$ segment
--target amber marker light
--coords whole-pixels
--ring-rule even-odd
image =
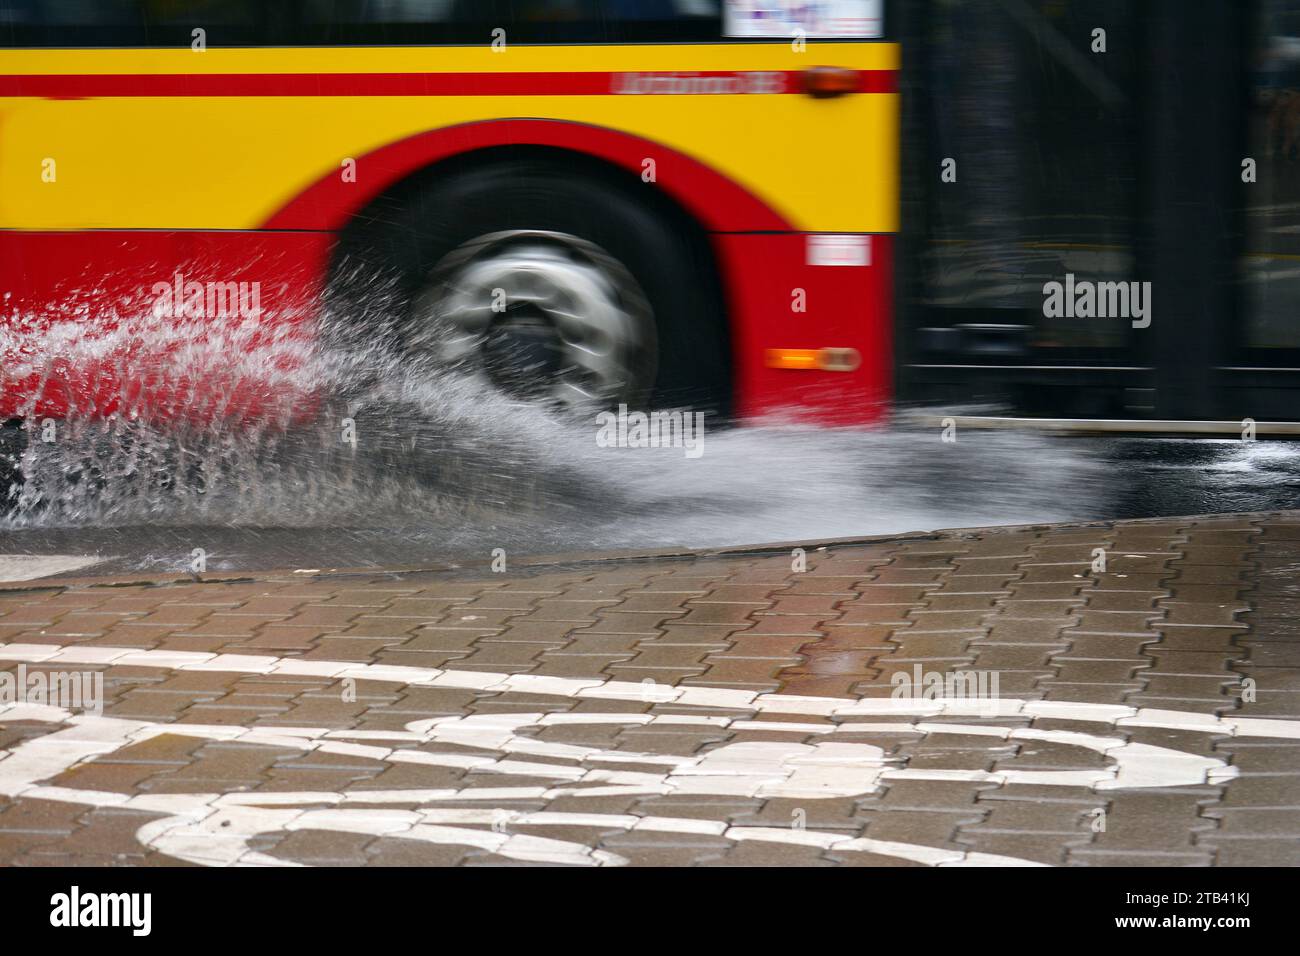
[[[765,355],[765,365],[770,368],[848,372],[855,371],[861,364],[860,352],[852,348],[824,348],[820,349],[767,349]]]

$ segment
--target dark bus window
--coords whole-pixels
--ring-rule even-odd
[[[504,0],[303,0],[299,43],[336,43],[489,42],[498,27],[506,32],[506,42],[610,42],[644,40],[695,40],[720,38],[721,0]]]
[[[156,45],[191,46],[193,28],[203,27],[209,41],[240,39],[246,43],[266,34],[275,5],[251,0],[0,0],[0,47],[98,47],[150,45],[151,40],[163,41]]]
[[[460,44],[490,43],[497,27],[506,31],[506,43],[715,41],[722,38],[722,0],[279,0],[0,0],[0,46],[91,46],[190,46],[192,29],[203,28],[209,46],[263,45]]]
[[[1247,155],[1256,160],[1256,182],[1244,184],[1246,248],[1241,272],[1245,283],[1245,315],[1240,344],[1248,348],[1300,349],[1300,2],[1293,0],[1267,0],[1261,4],[1261,18],[1251,70],[1251,91]]]
[[[1134,43],[1139,5],[1127,0],[1095,0],[1084,5],[1048,0],[1010,4],[993,0],[932,0],[924,5],[919,46],[925,62],[921,85],[924,163],[914,191],[924,238],[919,251],[919,283],[912,293],[928,326],[1013,330],[1021,348],[1114,348],[1126,344],[1128,321],[1044,316],[1044,283],[1066,281],[1067,275],[1098,282],[1133,280],[1137,166],[1133,149],[1139,57]],[[1106,52],[1093,52],[1094,29],[1105,29]],[[945,160],[955,161],[955,182],[940,179]],[[941,339],[954,342],[977,339],[974,331]]]

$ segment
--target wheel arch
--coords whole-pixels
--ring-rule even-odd
[[[713,405],[727,411],[733,402],[736,304],[734,282],[711,232],[787,231],[790,225],[733,181],[688,157],[616,131],[579,124],[523,121],[522,130],[511,121],[472,124],[472,137],[463,126],[441,130],[388,146],[357,161],[358,183],[378,169],[378,174],[362,191],[333,174],[275,216],[266,228],[302,228],[303,217],[314,217],[319,226],[328,223],[339,238],[330,254],[327,274],[333,276],[355,250],[353,239],[364,245],[366,235],[389,228],[387,213],[406,204],[432,183],[503,164],[531,161],[550,165],[576,181],[599,181],[666,222],[697,256],[710,281],[699,293],[712,301],[717,326],[729,357],[727,367],[716,369],[721,389],[714,392]],[[641,176],[643,158],[656,159],[656,178],[648,183]],[[537,133],[563,126],[564,145],[556,145]],[[574,127],[586,131],[584,142],[602,147],[587,150],[573,147]],[[467,139],[480,144],[441,154],[438,149],[452,143],[464,148]],[[455,129],[461,132],[450,143],[446,135]],[[676,189],[664,188],[665,177],[676,184]]]
[[[447,156],[391,182],[381,191],[372,195],[364,205],[352,211],[337,230],[342,240],[336,248],[336,253],[347,246],[346,240],[355,232],[382,224],[384,208],[398,206],[432,182],[450,178],[496,165],[530,161],[554,167],[573,179],[599,182],[616,190],[673,225],[677,233],[690,241],[697,254],[704,257],[717,285],[716,294],[725,313],[727,294],[720,259],[709,238],[710,230],[693,209],[686,207],[666,190],[655,188],[621,165],[591,154],[553,146],[516,143],[483,147]]]
[[[632,176],[640,183],[644,161],[654,159],[655,177],[650,194],[670,200],[707,232],[782,232],[795,230],[785,217],[729,176],[677,150],[628,133],[584,123],[536,119],[505,119],[468,123],[426,131],[386,145],[355,158],[356,178],[346,183],[337,170],[331,170],[274,213],[263,225],[264,229],[285,230],[340,231],[370,203],[412,177],[446,171],[461,164],[487,161],[505,150],[544,150],[558,156],[598,161],[594,166]]]
[[[615,144],[622,152],[589,151],[543,142],[536,135],[508,137],[513,142],[495,142],[502,130],[475,130],[494,137],[475,147],[451,152],[419,165],[415,159],[429,155],[428,148],[446,143],[445,136],[423,140],[421,150],[413,152],[410,142],[398,143],[399,153],[373,153],[382,163],[358,161],[357,180],[367,176],[367,170],[381,169],[381,177],[367,187],[362,204],[356,191],[346,194],[351,206],[343,213],[334,194],[337,174],[319,186],[326,203],[317,205],[310,215],[327,216],[337,236],[325,276],[345,276],[357,248],[366,248],[376,235],[394,229],[393,212],[419,200],[420,193],[435,184],[500,165],[545,164],[575,182],[599,182],[665,223],[703,270],[697,294],[707,300],[705,310],[725,353],[704,377],[688,379],[708,406],[728,416],[734,403],[737,293],[735,270],[729,268],[713,235],[723,223],[772,233],[790,227],[740,186],[692,159],[610,130],[600,130],[590,142]],[[641,177],[642,156],[656,159],[655,181],[645,182]],[[670,190],[661,187],[666,171],[680,189]],[[291,216],[277,216],[276,228],[290,228]],[[529,121],[524,130],[533,135],[540,128]],[[681,394],[682,383],[675,388],[664,394]],[[689,203],[681,202],[680,195],[688,195]],[[702,203],[706,195],[717,202]],[[465,136],[455,138],[464,147]]]

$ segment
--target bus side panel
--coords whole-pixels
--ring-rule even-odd
[[[885,414],[892,387],[893,235],[862,236],[871,251],[866,265],[810,265],[809,255],[810,234],[720,234],[714,236],[731,310],[737,415],[744,418],[780,417],[835,426],[876,422]],[[852,349],[861,362],[852,372],[769,367],[770,350]]]
[[[898,45],[817,42],[802,50],[781,42],[606,46],[520,46],[504,57],[488,49],[422,47],[176,50],[9,50],[0,52],[0,236],[0,315],[0,412],[8,416],[78,410],[211,418],[293,392],[255,384],[258,353],[237,351],[276,338],[290,353],[307,334],[335,233],[374,190],[437,159],[494,144],[545,144],[599,156],[643,176],[647,159],[655,161],[653,182],[713,234],[722,264],[737,365],[738,409],[748,418],[805,404],[822,421],[873,419],[889,388],[889,234],[898,229]],[[257,323],[183,318],[179,330],[135,328],[153,315],[149,290],[176,277],[201,284],[262,282],[262,315]],[[808,266],[805,244],[809,233],[873,233],[871,266]],[[780,348],[857,349],[863,363],[852,372],[769,368],[764,355]],[[816,99],[799,92],[801,71],[818,64],[860,70],[864,89],[851,95]],[[239,385],[233,398],[219,376],[205,389],[189,369],[215,360],[219,356]],[[701,74],[717,75],[743,93],[692,93]],[[806,290],[807,312],[791,311],[794,289]]]
[[[0,231],[0,365],[0,419],[123,416],[127,418],[199,424],[219,419],[296,422],[315,411],[314,385],[301,371],[314,342],[316,313],[332,235],[300,232],[103,231],[71,232]]]
[[[334,234],[305,232],[99,231],[75,232],[0,231],[0,286],[9,291],[0,314],[0,355],[5,367],[0,419],[114,415],[201,424],[216,419],[298,420],[315,410],[313,386],[300,371],[314,343],[317,313]],[[713,239],[723,276],[732,330],[737,414],[747,419],[786,415],[823,424],[867,424],[881,418],[891,389],[892,235],[869,235],[870,263],[862,266],[808,265],[809,234],[780,234],[714,234]],[[769,368],[767,354],[771,349],[853,349],[861,359],[850,372]],[[256,287],[258,314],[210,315],[211,298],[192,299],[194,286],[208,292],[217,284]]]

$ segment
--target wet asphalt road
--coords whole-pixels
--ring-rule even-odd
[[[900,485],[879,487],[879,469],[853,489],[817,481],[762,502],[762,486],[726,501],[689,487],[634,515],[617,503],[594,499],[586,506],[557,508],[535,501],[488,513],[429,514],[418,501],[398,520],[359,524],[346,520],[301,526],[233,524],[170,524],[164,511],[154,520],[112,526],[34,527],[0,530],[0,554],[94,555],[100,562],[76,575],[182,572],[189,568],[195,548],[203,548],[207,572],[278,569],[315,569],[452,564],[471,568],[489,563],[493,547],[517,555],[583,551],[592,554],[671,547],[715,547],[1010,523],[1139,518],[1300,508],[1300,442],[1098,437],[1055,439],[1041,450],[1012,449],[982,464],[984,481],[1025,490],[1023,509],[1014,495],[995,512],[981,506],[981,495],[961,469],[909,475]],[[763,447],[729,449],[741,469],[764,470]],[[891,507],[906,486],[907,506]]]

